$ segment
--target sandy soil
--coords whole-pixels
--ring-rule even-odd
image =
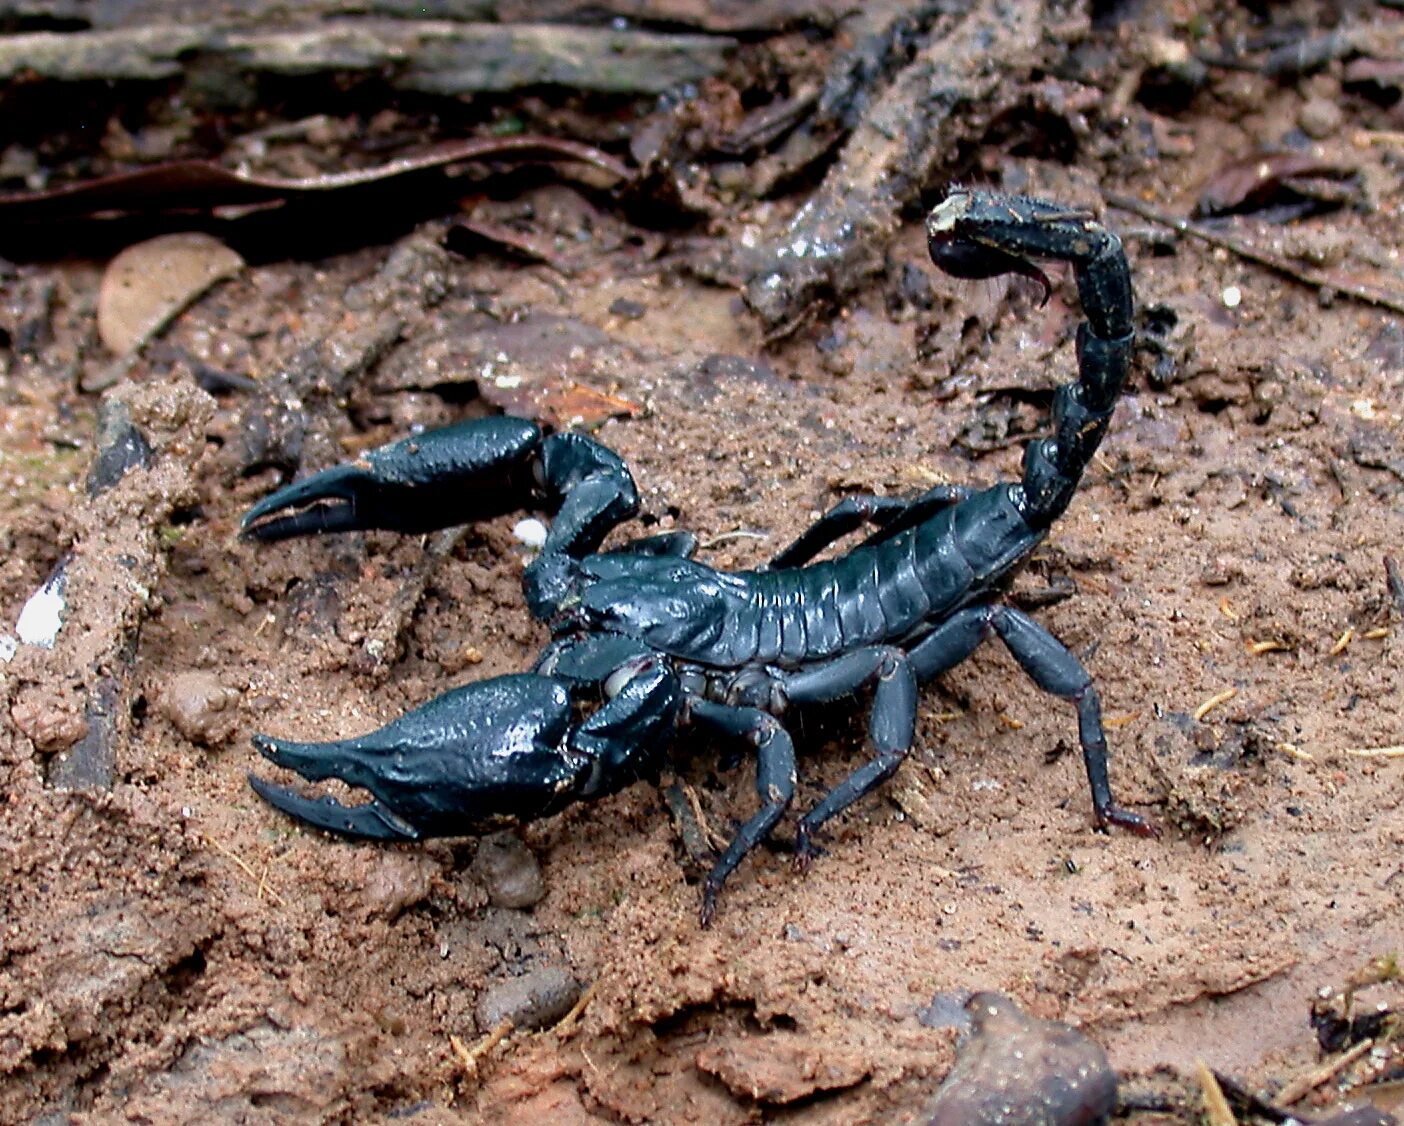
[[[579,382],[641,408],[597,431],[634,469],[648,529],[690,528],[715,566],[755,566],[843,495],[1010,478],[1053,386],[1071,377],[1077,294],[1064,276],[1044,309],[1027,283],[955,283],[928,270],[919,221],[906,221],[880,274],[856,297],[769,350],[733,290],[696,281],[679,241],[627,239],[629,223],[565,185],[531,186],[526,197],[574,271],[443,252],[444,221],[334,259],[259,263],[202,299],[164,335],[166,363],[140,363],[108,393],[151,443],[150,461],[94,497],[85,489],[100,401],[74,384],[108,362],[90,340],[100,263],[25,265],[5,277],[7,331],[34,314],[44,322],[32,349],[11,348],[0,384],[0,619],[5,629],[65,555],[67,616],[54,649],[23,645],[0,669],[5,816],[0,828],[0,1119],[181,1121],[857,1122],[914,1116],[954,1059],[955,1033],[918,1019],[937,994],[999,989],[1037,1015],[1073,1022],[1105,1044],[1128,1089],[1186,1098],[1197,1059],[1268,1092],[1318,1064],[1311,1006],[1404,944],[1404,760],[1354,752],[1399,745],[1404,725],[1401,620],[1383,560],[1404,553],[1404,345],[1397,314],[1306,286],[1102,204],[1101,187],[1185,213],[1219,162],[1285,136],[1314,97],[1345,112],[1331,140],[1372,177],[1374,203],[1295,222],[1278,232],[1336,263],[1363,259],[1395,276],[1403,243],[1395,150],[1350,137],[1386,123],[1327,74],[1290,83],[1227,71],[1173,117],[1133,107],[1136,122],[1162,132],[1153,162],[1131,127],[1075,166],[989,150],[986,174],[1005,188],[1094,205],[1125,236],[1142,307],[1173,310],[1170,373],[1142,362],[1081,493],[1019,584],[1028,593],[1069,580],[1076,593],[1038,614],[1093,669],[1110,722],[1118,796],[1165,828],[1160,840],[1093,832],[1071,710],[1041,696],[1004,652],[990,646],[924,693],[916,749],[897,780],[835,823],[807,877],[780,851],[760,851],[733,877],[711,929],[698,928],[696,875],[658,788],[645,785],[524,829],[520,840],[373,848],[301,831],[248,791],[252,732],[321,739],[363,732],[454,684],[526,667],[545,639],[518,592],[525,551],[504,519],[428,542],[376,533],[258,547],[236,537],[240,512],[289,475],[278,453],[313,471],[408,430],[484,412],[474,379]],[[800,721],[802,808],[863,760],[863,702]],[[722,771],[714,744],[686,738],[676,772],[708,825],[722,834],[753,807],[750,762]],[[777,226],[803,202],[798,195],[717,220],[710,234],[731,241]],[[1318,1102],[1398,1065],[1383,1047],[1324,1084]],[[209,395],[195,385],[197,364],[253,376],[261,389]],[[1400,1005],[1399,984],[1365,987],[1359,1003]],[[491,1038],[503,1014],[546,1026]],[[1194,1121],[1172,1105],[1140,1122]],[[910,265],[931,287],[913,301]]]

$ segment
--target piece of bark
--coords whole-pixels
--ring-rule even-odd
[[[170,80],[190,73],[192,57],[246,74],[298,77],[320,74],[381,76],[393,89],[450,96],[552,84],[592,92],[657,94],[683,83],[696,82],[720,70],[733,41],[725,37],[537,24],[465,24],[442,20],[403,20],[364,18],[339,20],[305,28],[268,30],[235,28],[213,24],[159,24],[99,31],[41,32],[0,37],[0,79],[46,79],[69,82]]]
[[[840,300],[882,267],[885,250],[898,226],[900,210],[935,180],[937,170],[959,142],[980,136],[1001,107],[1000,90],[1016,89],[1037,58],[1044,12],[1041,0],[984,0],[949,28],[940,26],[855,129],[822,185],[779,235],[747,257],[746,302],[759,317],[770,340],[792,333],[819,301]]]
[[[201,9],[206,19],[242,24],[273,20],[287,22],[353,15],[507,23],[528,20],[547,22],[583,22],[603,15],[630,20],[644,25],[690,27],[713,32],[753,32],[808,25],[828,27],[853,6],[851,0],[206,0]],[[10,25],[37,24],[78,24],[98,28],[115,28],[170,21],[176,6],[169,0],[0,0],[0,21]]]
[[[214,402],[185,378],[123,385],[111,393],[100,438],[103,445],[90,478],[90,493],[74,506],[68,520],[73,546],[62,563],[62,605],[51,645],[22,645],[9,667],[12,677],[8,699],[0,695],[0,706],[42,761],[49,786],[67,789],[108,789],[118,773],[139,769],[132,757],[145,753],[128,738],[131,725],[130,679],[141,627],[167,566],[161,535],[175,509],[196,499],[195,466],[205,450],[205,428]]]

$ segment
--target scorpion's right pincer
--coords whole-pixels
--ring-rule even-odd
[[[556,636],[531,672],[459,687],[368,736],[317,745],[255,737],[258,750],[308,779],[339,778],[369,790],[374,800],[351,808],[258,780],[259,793],[295,818],[341,834],[399,840],[467,833],[508,821],[527,822],[655,774],[677,727],[699,723],[754,746],[759,810],[741,826],[703,884],[702,918],[709,921],[724,883],[744,857],[768,837],[790,805],[797,784],[793,743],[782,719],[788,709],[871,692],[870,758],[799,818],[797,859],[807,864],[814,831],[893,775],[912,748],[920,684],[951,668],[996,635],[1040,688],[1074,705],[1096,822],[1152,835],[1151,823],[1113,801],[1098,696],[1082,664],[1042,626],[1001,599],[1008,583],[1065,509],[1105,432],[1127,374],[1133,340],[1130,272],[1119,240],[1086,212],[1023,197],[956,189],[926,222],[932,260],[961,279],[1018,273],[1052,287],[1032,258],[1062,259],[1073,269],[1086,319],[1077,332],[1078,378],[1055,392],[1051,434],[1027,447],[1021,480],[975,492],[943,485],[912,499],[847,497],[762,569],[728,574],[691,559],[695,539],[684,533],[646,537],[600,553],[604,536],[638,510],[637,490],[621,458],[585,435],[543,433],[524,419],[491,418],[428,432],[368,454],[355,465],[326,471],[270,495],[245,516],[245,534],[266,541],[314,532],[375,528],[419,532],[530,506],[556,514],[544,546],[526,578],[528,607]],[[844,554],[813,563],[823,549],[866,524],[875,530]]]

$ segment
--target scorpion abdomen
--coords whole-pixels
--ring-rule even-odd
[[[975,495],[949,510],[951,548],[960,555],[971,574],[971,584],[985,591],[995,587],[1047,536],[1046,529],[1032,527],[1020,508],[1017,485],[1000,484]]]

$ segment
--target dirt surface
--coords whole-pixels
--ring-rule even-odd
[[[1327,6],[1284,6],[1268,21],[1186,3],[1172,16],[1133,9],[1094,27],[1077,8],[1042,14],[1044,60],[1017,76],[1023,113],[997,122],[966,116],[862,269],[764,323],[742,302],[744,254],[783,238],[823,172],[809,169],[758,200],[721,189],[746,169],[718,158],[708,167],[712,215],[644,223],[636,199],[547,175],[485,201],[552,260],[445,250],[450,217],[429,217],[405,235],[315,260],[266,254],[201,297],[97,394],[114,362],[94,335],[103,262],[69,258],[8,266],[0,282],[7,349],[0,372],[0,770],[0,1119],[56,1121],[805,1122],[913,1121],[955,1059],[955,1031],[928,1017],[933,998],[999,990],[1036,1016],[1071,1022],[1105,1045],[1135,1122],[1196,1122],[1198,1059],[1270,1097],[1326,1058],[1310,1016],[1347,990],[1358,1012],[1399,1007],[1402,990],[1369,967],[1404,948],[1404,590],[1390,588],[1385,557],[1404,559],[1404,335],[1397,312],[1300,281],[1106,203],[1115,192],[1183,217],[1225,163],[1284,146],[1318,144],[1350,198],[1314,215],[1280,211],[1227,227],[1297,267],[1404,289],[1398,123],[1386,95],[1347,82],[1345,53],[1303,73],[1185,64],[1166,44],[1209,54],[1237,36],[1291,44],[1334,27]],[[507,519],[424,539],[362,534],[258,547],[236,535],[241,511],[279,484],[421,427],[514,407],[564,422],[584,413],[636,474],[646,530],[692,529],[714,566],[758,566],[843,495],[1009,479],[1073,362],[1077,293],[1062,272],[1045,307],[1027,281],[957,283],[929,269],[919,213],[955,175],[1092,208],[1124,236],[1151,339],[1080,494],[1017,585],[1016,598],[1067,590],[1038,616],[1091,667],[1108,717],[1117,797],[1163,826],[1159,840],[1093,831],[1072,710],[1040,695],[1006,653],[990,645],[923,693],[916,748],[896,779],[827,829],[821,859],[801,878],[782,849],[758,851],[733,877],[712,927],[699,929],[697,875],[659,787],[644,784],[504,837],[377,848],[300,830],[248,790],[254,731],[310,740],[362,733],[455,684],[526,668],[547,638],[524,608],[518,580],[528,553]],[[722,836],[753,809],[752,767],[689,735],[667,782]],[[796,719],[803,809],[863,760],[864,700]],[[1399,1049],[1388,1033],[1302,1096],[1306,1110],[1366,1096],[1397,1110]],[[748,43],[740,66],[821,70],[843,40],[810,28]],[[15,640],[21,610],[60,566],[63,622],[51,649]],[[582,136],[623,153],[651,103]],[[1395,43],[1400,13],[1365,8],[1354,26]],[[567,134],[593,111],[562,101],[533,109]],[[686,112],[714,112],[738,72],[712,80]],[[118,468],[88,477],[98,449]]]

